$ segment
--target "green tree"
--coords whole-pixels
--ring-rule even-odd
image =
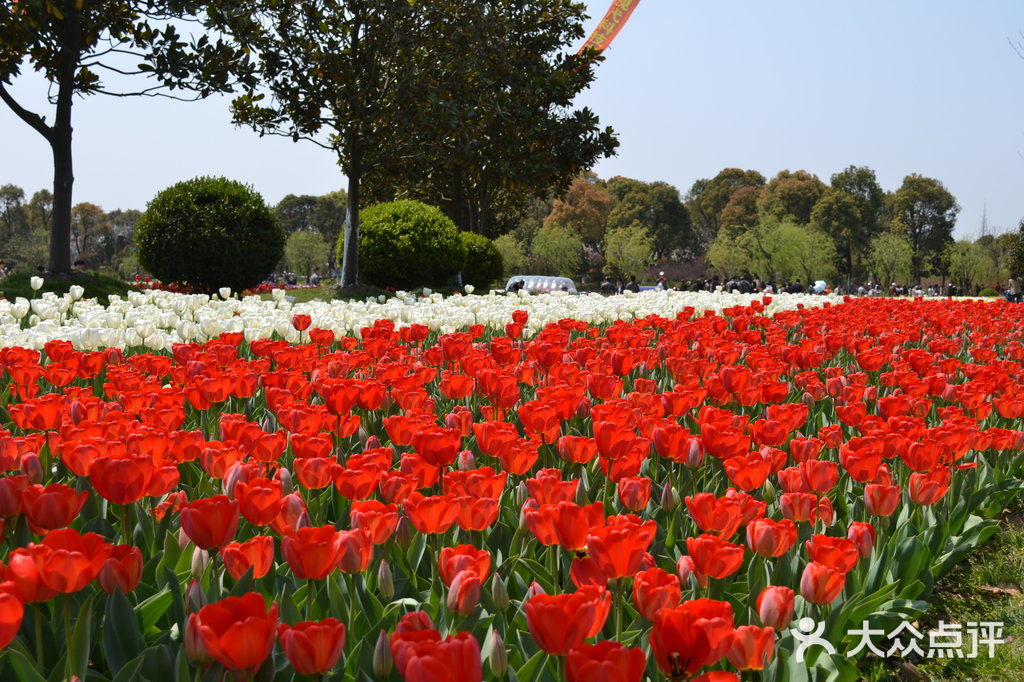
[[[947,246],[945,260],[948,264],[948,271],[950,279],[958,286],[959,290],[966,293],[971,291],[975,285],[986,281],[991,278],[995,270],[995,262],[982,245],[970,240],[959,240]]]
[[[574,277],[580,272],[584,251],[583,240],[570,228],[557,225],[546,225],[540,229],[534,237],[531,246],[531,257],[533,261],[533,268],[537,274]]]
[[[329,256],[330,248],[326,240],[317,232],[301,230],[293,232],[287,237],[284,250],[285,260],[289,269],[294,272],[301,273],[308,278],[315,267],[320,267],[326,264]]]
[[[592,83],[600,56],[589,50],[580,55],[566,48],[584,36],[585,5],[575,0],[490,0],[486,2],[455,2],[451,0],[418,0],[414,3],[421,20],[415,28],[416,46],[408,71],[416,75],[405,84],[412,102],[400,111],[412,133],[412,149],[391,164],[377,164],[371,183],[380,199],[411,197],[439,206],[463,229],[494,237],[510,228],[531,197],[561,196],[579,174],[613,153],[618,143],[611,128],[601,126],[597,115],[588,108],[575,108],[574,99]]]
[[[28,218],[25,206],[25,194],[23,189],[12,184],[0,185],[0,245],[9,246],[12,240],[18,236],[22,235],[28,230]],[[8,257],[12,254],[2,253],[2,256]]]
[[[652,239],[652,253],[653,257],[693,256],[698,250],[689,214],[682,202],[678,190],[670,184],[663,182],[645,183],[624,179],[611,184],[615,189],[616,201],[608,217],[607,226],[609,232],[638,225],[644,228]]]
[[[854,276],[855,264],[859,258],[868,233],[863,223],[863,216],[858,200],[846,190],[832,188],[827,191],[815,205],[811,215],[811,224],[831,238],[837,257],[838,271],[849,285]]]
[[[831,185],[832,189],[846,192],[856,200],[860,217],[860,230],[863,236],[862,243],[867,243],[883,229],[885,216],[885,193],[878,183],[875,173],[872,169],[866,166],[851,166],[831,176]]]
[[[494,240],[494,245],[501,255],[504,269],[504,276],[509,277],[518,274],[522,274],[526,259],[522,245],[519,241],[513,234],[509,233],[501,236]]]
[[[747,186],[749,187],[741,187],[731,194],[729,201],[723,209],[720,216],[721,230],[728,231],[734,234],[740,233],[756,225],[758,221],[758,202],[763,191],[762,187]]]
[[[705,259],[715,273],[724,278],[732,277],[739,273],[751,272],[751,260],[742,237],[723,230],[718,235],[710,244]]]
[[[72,209],[72,222],[71,226],[72,252],[73,257],[77,259],[99,261],[105,242],[109,239],[112,229],[106,213],[102,208],[92,203],[84,202],[75,205]],[[101,263],[93,262],[94,266]]]
[[[952,234],[960,208],[955,198],[940,181],[916,174],[905,176],[902,186],[890,198],[890,210],[892,217],[891,230],[905,237],[912,250],[912,266],[911,277],[916,283],[922,276],[942,268],[942,257],[948,244],[953,241]]]
[[[544,220],[544,224],[556,224],[571,227],[577,231],[587,244],[592,245],[600,243],[604,236],[609,213],[612,208],[612,199],[604,185],[594,177],[579,177],[574,180],[563,197],[554,201],[551,211]]]
[[[767,281],[778,279],[787,280],[799,279],[806,283],[829,277],[834,267],[835,249],[827,235],[818,230],[794,223],[790,220],[779,220],[769,215],[763,215],[757,225],[734,238],[735,247],[741,251],[751,273]],[[728,274],[739,274],[734,271]]]
[[[224,28],[258,55],[260,84],[234,100],[232,107],[234,122],[252,127],[257,132],[313,142],[335,153],[348,182],[341,285],[354,288],[359,282],[360,211],[363,179],[371,168],[384,167],[416,149],[410,146],[413,128],[419,122],[409,113],[425,106],[413,96],[419,80],[430,76],[416,68],[415,51],[430,47],[422,42],[420,14],[424,3],[410,3],[406,0],[350,0],[346,2],[319,0],[297,3],[287,0],[243,0],[236,4],[237,12],[225,18]]]
[[[624,278],[631,276],[639,276],[643,269],[650,264],[654,251],[655,239],[644,226],[635,222],[632,226],[611,228],[606,236],[604,253],[606,274]]]
[[[801,225],[810,223],[813,208],[825,192],[826,186],[818,177],[804,170],[795,171],[783,170],[778,173],[765,187],[759,199],[759,210],[780,220],[790,216]]]
[[[1010,241],[1009,255],[1007,259],[1008,265],[1009,275],[1018,278],[1024,276],[1024,219],[1022,219],[1019,224],[1016,232],[1010,234],[1014,235]]]
[[[978,238],[977,244],[983,248],[993,262],[993,271],[987,283],[992,284],[999,282],[1004,282],[1012,276],[1011,269],[1011,261],[1015,246],[1019,239],[1019,233],[1014,230],[997,235],[988,234]]]
[[[247,50],[214,37],[207,31],[210,18],[222,9],[222,3],[202,3],[189,0],[162,1],[158,0],[23,0],[0,12],[0,98],[18,117],[46,140],[52,149],[54,169],[52,227],[49,252],[50,271],[67,274],[71,269],[72,197],[73,193],[72,110],[77,97],[94,94],[164,96],[178,97],[182,91],[191,92],[194,99],[230,89],[234,76],[245,78],[248,62]],[[42,73],[51,85],[52,115],[43,116],[16,100],[8,88],[25,68]],[[119,78],[135,75],[145,78],[137,91],[112,91],[104,82],[102,76],[114,74]],[[197,36],[187,37],[178,32],[183,27],[198,27]]]
[[[760,188],[765,186],[765,178],[760,172],[753,170],[745,170],[737,168],[725,168],[712,179],[699,179],[693,184],[686,197],[686,204],[691,214],[694,228],[704,244],[709,244],[716,236],[721,226],[722,213],[732,198],[733,193],[744,187]]]
[[[913,251],[912,247],[906,238],[900,235],[889,232],[884,232],[871,240],[868,261],[869,269],[879,283],[884,287],[893,282],[907,282],[913,274]]]

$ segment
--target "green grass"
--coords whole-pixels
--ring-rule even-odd
[[[30,299],[44,292],[53,292],[59,295],[67,293],[71,285],[78,284],[85,289],[84,298],[98,298],[102,304],[107,305],[109,295],[114,294],[124,296],[132,289],[128,284],[118,279],[96,273],[81,273],[66,277],[44,276],[44,285],[38,292],[33,291],[30,285],[30,274],[13,274],[0,281],[0,296],[10,300],[20,297]]]
[[[885,662],[868,658],[862,665],[864,679],[870,682],[890,682],[900,680],[925,680],[932,682],[1024,682],[1024,592],[1024,515],[1018,513],[1004,519],[998,534],[989,542],[940,582],[930,600],[932,607],[916,627],[925,634],[941,620],[947,623],[961,623],[987,621],[1002,622],[1004,643],[996,646],[994,657],[989,658],[986,648],[974,659],[911,659],[908,663],[896,658]],[[965,650],[969,648],[969,637],[964,634]]]
[[[299,289],[287,290],[286,295],[292,298],[297,303],[303,303],[315,300],[331,301],[336,300],[351,300],[362,301],[369,297],[383,295],[391,296],[392,294],[383,289],[363,284],[359,288],[342,290],[332,285],[324,285],[313,289]],[[272,294],[261,294],[262,300],[271,300]]]

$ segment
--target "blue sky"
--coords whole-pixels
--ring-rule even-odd
[[[1018,0],[865,0],[857,3],[847,0],[644,0],[608,52],[593,88],[579,98],[621,134],[619,156],[599,163],[597,173],[671,182],[684,192],[696,178],[711,176],[727,165],[758,169],[768,177],[781,169],[805,168],[824,179],[851,163],[872,166],[886,189],[896,188],[907,173],[918,172],[941,179],[962,204],[957,236],[976,236],[985,207],[992,230],[1014,227],[1024,214],[1024,62],[1008,44],[1024,27],[1024,4]],[[186,104],[164,100],[93,97],[78,101],[75,112],[76,199],[112,208],[142,208],[156,191],[180,179],[201,174],[223,174],[252,184],[272,203],[289,193],[325,193],[345,183],[330,154],[312,145],[259,136],[231,126],[225,98]],[[51,184],[51,159],[43,139],[0,106],[0,133],[7,144],[0,156],[0,183],[13,182],[31,191]],[[40,111],[46,87],[35,78],[21,78],[12,90],[25,105]],[[588,0],[594,26],[611,0]]]

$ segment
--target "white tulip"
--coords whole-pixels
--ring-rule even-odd
[[[220,294],[221,299],[226,299],[230,298],[231,294],[231,287],[222,287],[218,289],[219,296]]]
[[[280,301],[284,298],[286,294],[285,290],[278,288],[276,288],[271,291],[271,296],[273,301]]]
[[[43,287],[44,281],[42,277],[36,276],[32,276],[30,279],[30,286],[32,290],[37,291]]]
[[[69,288],[69,295],[72,301],[76,301],[82,298],[84,294],[84,287],[77,285],[71,285]]]

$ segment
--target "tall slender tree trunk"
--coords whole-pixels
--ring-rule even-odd
[[[54,160],[54,177],[52,222],[49,257],[49,269],[52,274],[69,274],[71,270],[71,212],[73,200],[72,112],[75,78],[79,59],[80,41],[80,4],[72,0],[65,0],[63,9],[65,14],[65,43],[58,58],[57,75],[58,89],[54,124],[49,138]]]
[[[69,120],[66,126],[62,126],[58,120],[51,142],[54,165],[53,198],[52,220],[49,255],[49,271],[54,274],[66,274],[71,272],[71,216],[73,195],[72,131]]]
[[[344,249],[340,284],[342,288],[356,287],[359,283],[359,271],[358,264],[360,216],[359,211],[360,196],[361,162],[360,153],[353,148],[348,176],[348,190],[345,227],[344,225]]]

